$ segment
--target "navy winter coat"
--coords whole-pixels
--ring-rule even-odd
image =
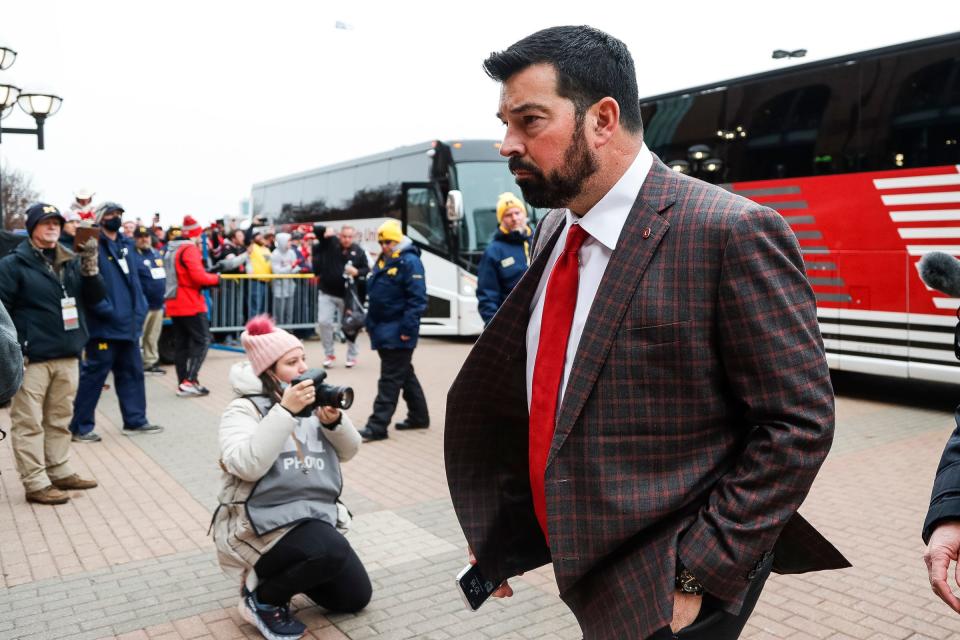
[[[389,256],[380,255],[367,282],[367,291],[369,306],[366,323],[373,349],[414,349],[418,341],[420,318],[427,306],[427,298],[423,264],[420,259],[420,250],[405,238]],[[400,335],[410,336],[408,341],[401,341]]]
[[[99,267],[106,290],[106,297],[96,304],[89,307],[88,320],[90,337],[105,340],[120,340],[135,341],[140,337],[147,310],[147,303],[142,291],[136,263],[136,250],[132,242],[119,234],[116,241],[111,241],[101,232],[99,240]],[[126,273],[121,266],[121,262],[127,264]]]
[[[489,323],[501,305],[529,267],[530,257],[531,232],[528,226],[521,231],[505,232],[498,228],[491,243],[487,248],[480,261],[478,269],[478,285],[477,289],[478,309],[485,325]]]
[[[0,260],[0,299],[12,318],[17,330],[17,335],[23,354],[32,362],[41,362],[60,358],[79,357],[88,340],[88,320],[84,307],[98,302],[104,295],[104,285],[100,276],[81,277],[79,261],[66,247],[58,244],[55,261],[59,266],[59,276],[54,273],[39,251],[28,241],[22,241],[11,254]],[[80,327],[66,332],[63,326],[61,301],[65,293],[76,300]]]
[[[142,290],[146,299],[149,310],[161,310],[164,305],[166,282],[166,277],[153,278],[153,269],[158,268],[162,271],[164,267],[163,260],[160,254],[151,248],[144,251],[137,248],[130,255],[132,260],[136,262],[138,274]]]

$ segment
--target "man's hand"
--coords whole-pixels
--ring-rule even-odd
[[[673,618],[671,625],[671,631],[675,633],[686,627],[691,625],[696,619],[700,611],[702,604],[702,596],[684,593],[677,591],[674,594]]]
[[[351,277],[355,277],[359,274],[359,270],[355,267],[351,265],[347,265],[344,270],[346,274]]]
[[[77,251],[81,261],[80,270],[82,276],[96,276],[99,272],[98,262],[99,248],[99,240],[95,237],[91,237],[78,248]]]
[[[512,588],[506,579],[498,588],[491,592],[491,596],[499,598],[512,597],[514,594]],[[476,565],[477,561],[472,549],[468,546],[468,557],[470,565]]]
[[[960,521],[949,521],[938,525],[931,535],[929,543],[924,553],[924,558],[928,571],[928,578],[933,591],[956,612],[960,614],[960,600],[952,591],[947,579],[948,569],[951,561],[957,562],[960,551]],[[958,565],[954,579],[960,586],[960,565]]]

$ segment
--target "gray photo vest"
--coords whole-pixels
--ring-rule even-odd
[[[336,527],[338,519],[337,501],[342,490],[342,475],[338,456],[323,433],[324,429],[316,416],[298,419],[297,426],[271,468],[254,486],[246,502],[247,516],[255,533],[260,536],[280,528],[309,519],[317,519]],[[256,407],[261,416],[265,416],[274,403],[267,396],[246,396]]]

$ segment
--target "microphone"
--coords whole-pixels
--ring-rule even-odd
[[[960,298],[960,262],[951,255],[943,252],[935,251],[926,254],[919,263],[919,269],[921,278],[925,284],[934,289],[955,298]]]

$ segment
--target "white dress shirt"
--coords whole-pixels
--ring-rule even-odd
[[[546,297],[544,293],[550,276],[564,246],[569,228],[573,224],[580,224],[589,235],[579,251],[579,281],[576,305],[566,351],[563,375],[559,391],[558,407],[561,403],[588,315],[611,255],[616,247],[624,225],[652,164],[652,155],[643,143],[637,156],[624,174],[596,205],[580,218],[568,210],[565,225],[551,253],[531,304],[531,315],[526,334],[526,386],[529,411],[532,394],[533,377],[540,336],[541,324]],[[540,238],[539,242],[546,242],[548,238]]]

